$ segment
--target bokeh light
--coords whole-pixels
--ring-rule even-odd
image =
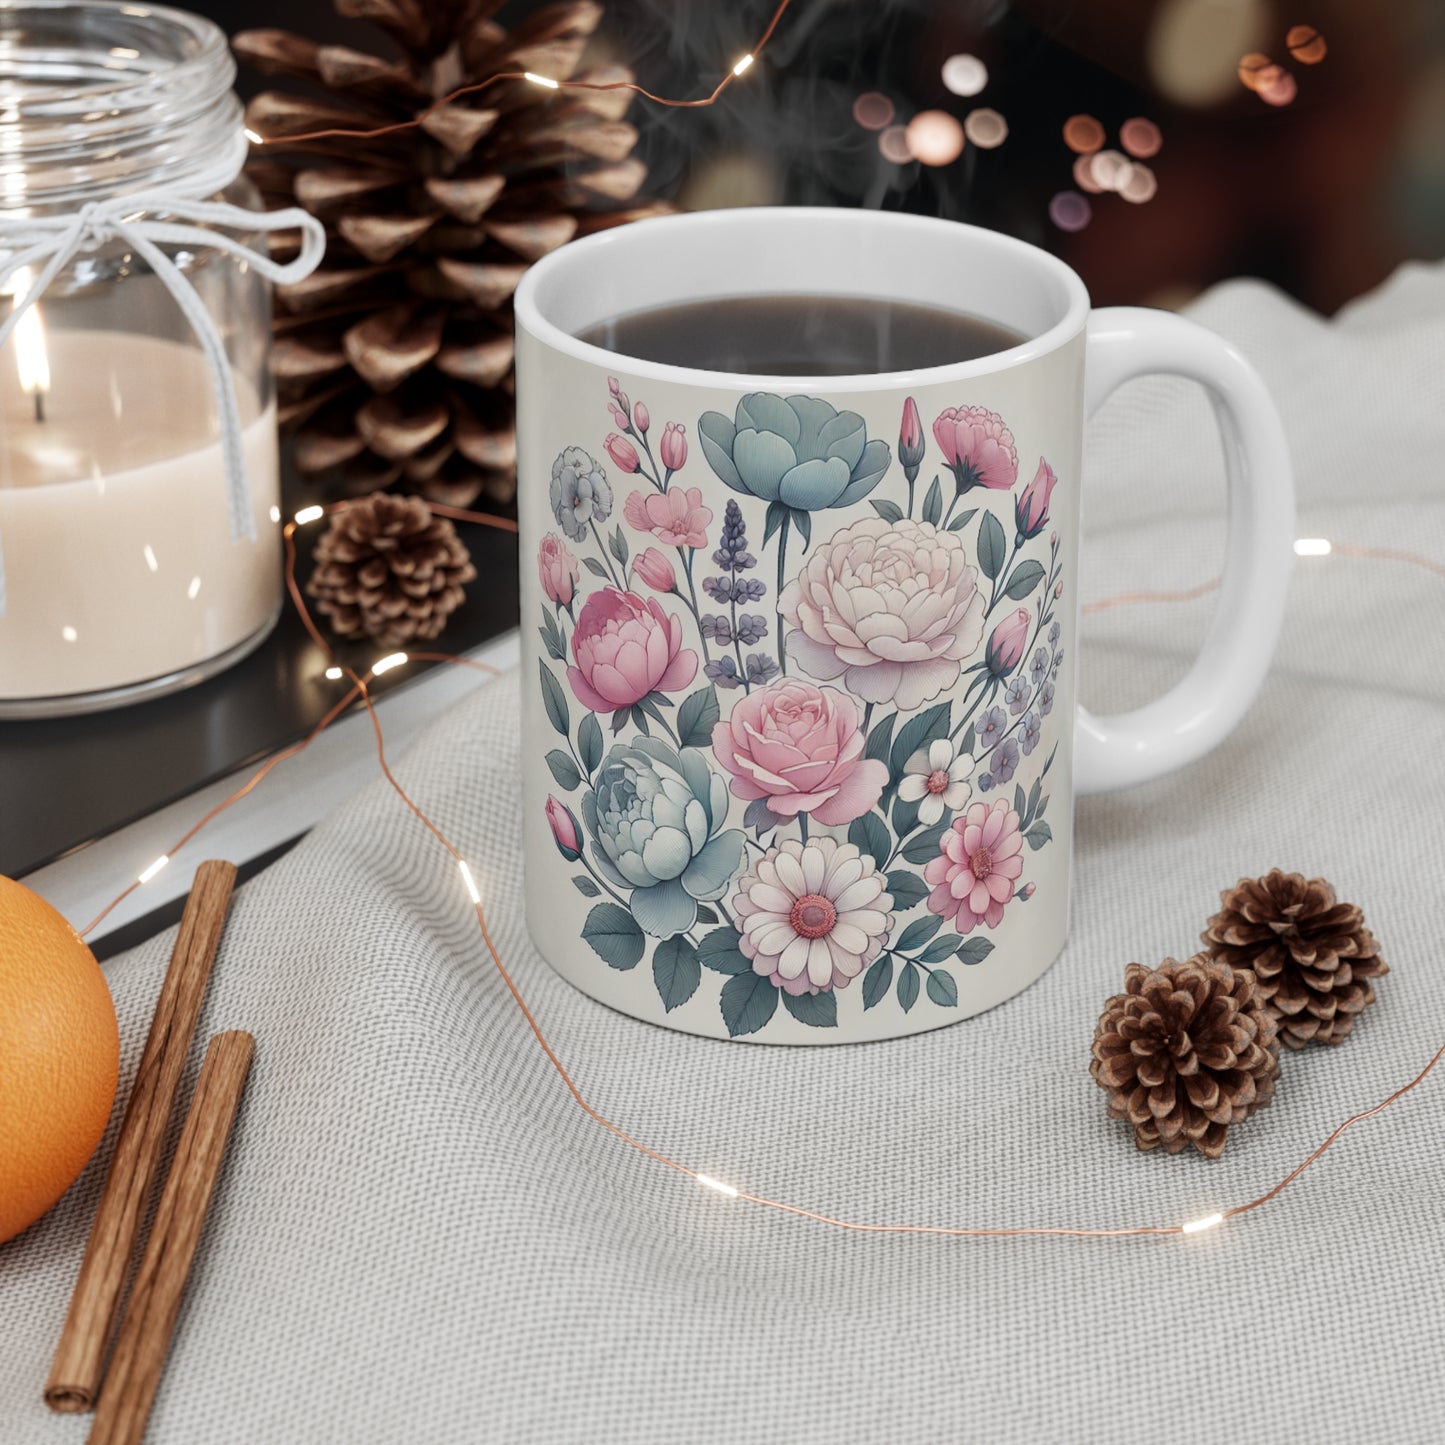
[[[945,61],[941,70],[941,77],[944,85],[952,94],[968,97],[978,95],[988,83],[988,71],[983,61],[971,54],[955,54]]]
[[[1079,190],[1092,194],[1099,194],[1105,189],[1094,181],[1092,173],[1092,155],[1081,155],[1075,158],[1073,166],[1073,175],[1074,181]]]
[[[1136,117],[1127,120],[1120,126],[1120,140],[1123,150],[1133,157],[1145,160],[1157,155],[1162,146],[1162,135],[1157,124],[1145,118]]]
[[[981,149],[992,149],[1002,145],[1008,134],[1008,126],[1004,117],[992,108],[982,107],[971,111],[965,119],[963,127],[968,142]]]
[[[1086,114],[1078,114],[1070,117],[1064,124],[1063,135],[1066,145],[1077,154],[1086,155],[1098,150],[1104,143],[1106,135],[1103,125],[1094,117]]]
[[[897,164],[905,164],[913,159],[909,146],[905,127],[898,125],[890,125],[881,132],[878,139],[879,150],[886,159]]]
[[[1129,173],[1117,190],[1124,200],[1136,204],[1146,203],[1154,197],[1158,188],[1157,178],[1150,167],[1142,163],[1136,162],[1129,167]]]
[[[1090,158],[1090,175],[1097,186],[1103,191],[1119,191],[1126,184],[1133,167],[1127,158],[1118,150],[1109,149],[1099,151]]]
[[[891,123],[895,114],[894,104],[890,98],[880,92],[868,92],[858,96],[853,103],[852,112],[855,122],[864,129],[875,131],[881,131]]]
[[[1092,208],[1087,198],[1078,192],[1069,189],[1055,194],[1049,205],[1050,219],[1056,227],[1067,232],[1078,232],[1085,228],[1092,218]]]
[[[1155,9],[1146,44],[1147,65],[1158,89],[1170,100],[1182,105],[1208,107],[1227,97],[1235,85],[1240,55],[1258,48],[1272,27],[1271,7],[1260,0],[1162,0]]]
[[[1280,66],[1271,66],[1259,78],[1256,87],[1256,92],[1263,101],[1272,106],[1283,107],[1292,103],[1297,93],[1297,82],[1292,74]]]
[[[1275,68],[1269,56],[1260,52],[1250,52],[1240,57],[1237,69],[1238,78],[1241,84],[1252,91],[1257,89],[1259,78],[1266,71]]]
[[[922,111],[913,117],[904,131],[907,148],[912,157],[924,164],[935,167],[948,165],[958,158],[964,148],[965,134],[963,127],[955,117],[947,112],[935,109]]]
[[[1314,26],[1302,24],[1291,27],[1286,36],[1286,43],[1294,59],[1303,64],[1316,64],[1323,60],[1328,52],[1324,38]]]

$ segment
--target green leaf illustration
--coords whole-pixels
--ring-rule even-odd
[[[892,746],[890,757],[890,775],[895,783],[901,778],[909,758],[927,743],[948,735],[950,728],[950,703],[944,702],[929,708],[910,720],[899,732]]]
[[[1024,836],[1032,849],[1037,851],[1052,839],[1052,833],[1049,824],[1038,820],[1028,831]]]
[[[888,889],[893,898],[895,910],[901,912],[909,910],[925,899],[930,891],[929,887],[918,875],[907,870],[897,870],[887,875]]]
[[[579,727],[578,742],[578,751],[584,766],[589,773],[595,770],[603,756],[603,739],[599,722],[595,714],[589,712],[585,714]]]
[[[942,493],[939,477],[935,476],[929,488],[925,498],[922,514],[922,520],[935,526],[940,523],[943,510]]]
[[[909,1012],[917,1000],[919,992],[919,971],[911,961],[904,966],[899,975],[896,992],[897,1000],[905,1013]]]
[[[917,957],[920,963],[931,965],[939,962],[951,956],[955,949],[957,940],[955,935],[950,935],[934,939]]]
[[[730,926],[724,926],[710,932],[702,938],[697,950],[698,961],[704,967],[721,974],[738,975],[751,972],[751,962],[742,954],[739,946],[740,936],[736,929]]]
[[[902,520],[904,515],[902,509],[895,502],[884,500],[870,499],[871,504],[878,516],[891,524]]]
[[[1045,576],[1044,568],[1036,561],[1030,559],[1023,562],[1013,570],[1004,594],[1015,600],[1021,600],[1027,597]]]
[[[678,710],[677,729],[682,747],[710,747],[713,727],[720,721],[720,705],[715,688],[710,684],[697,689],[685,699]]]
[[[940,841],[948,825],[938,824],[913,837],[903,845],[902,854],[905,861],[916,864],[923,864],[928,862],[939,853]]]
[[[660,998],[668,1012],[688,1001],[697,989],[700,981],[700,970],[696,946],[683,936],[679,935],[660,942],[655,949],[653,959],[653,977]]]
[[[629,554],[628,543],[620,522],[609,540],[609,549],[620,565],[625,567]]]
[[[582,937],[608,966],[620,970],[632,969],[640,960],[646,947],[644,934],[630,912],[614,903],[608,902],[596,905],[589,913],[582,930]]]
[[[980,567],[990,580],[996,579],[1005,563],[1007,552],[1006,538],[1001,524],[993,513],[987,511],[980,526],[978,542],[978,552]]]
[[[865,749],[864,758],[887,762],[891,738],[897,717],[897,713],[890,713],[874,726],[869,733]]]
[[[583,558],[583,564],[591,573],[604,581],[611,581],[604,565],[596,559],[591,557]]]
[[[865,1011],[872,1009],[887,993],[893,980],[893,966],[891,957],[885,953],[869,967],[864,976],[862,993]]]
[[[951,532],[960,531],[969,524],[977,513],[978,508],[971,508],[955,516],[950,522],[947,529]]]
[[[971,938],[964,941],[956,950],[956,956],[964,965],[974,965],[982,963],[993,951],[994,945],[989,940],[982,938]]]
[[[739,974],[728,979],[721,991],[720,1008],[730,1036],[735,1038],[756,1032],[767,1024],[777,1007],[779,990],[766,979],[750,971],[745,974]]]
[[[781,996],[785,1009],[799,1022],[812,1027],[837,1027],[837,1009],[836,996],[831,990],[816,994],[790,995],[784,991]]]
[[[943,970],[935,970],[930,975],[927,982],[927,993],[933,1002],[942,1007],[957,1007],[958,995],[956,982],[950,974]]]
[[[571,757],[560,749],[554,749],[547,753],[546,760],[554,778],[563,791],[574,791],[580,784],[581,776]]]
[[[916,920],[907,926],[893,947],[896,951],[905,953],[920,948],[934,936],[942,925],[942,917],[935,915]]]
[[[871,856],[880,869],[887,864],[893,841],[886,825],[875,812],[869,812],[854,820],[848,830],[848,841],[865,856]]]
[[[762,544],[764,548],[790,514],[790,510],[784,502],[774,500],[769,504],[765,520],[765,530]]]
[[[570,735],[570,722],[567,701],[561,685],[549,670],[545,662],[539,659],[539,668],[544,706],[549,720],[554,729],[565,738]]]
[[[584,875],[576,875],[571,880],[580,893],[587,898],[595,898],[600,896],[600,889],[592,879]]]

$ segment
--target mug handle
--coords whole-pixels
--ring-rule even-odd
[[[1087,327],[1085,406],[1090,417],[1123,382],[1142,375],[1167,372],[1197,381],[1208,390],[1221,431],[1228,483],[1226,556],[1218,601],[1201,650],[1188,674],[1166,694],[1134,711],[1102,718],[1078,707],[1075,752],[1075,790],[1085,795],[1153,780],[1199,758],[1220,743],[1242,718],[1265,679],[1282,625],[1293,559],[1294,507],[1291,461],[1282,424],[1261,377],[1236,349],[1216,334],[1171,312],[1123,307],[1095,310]]]

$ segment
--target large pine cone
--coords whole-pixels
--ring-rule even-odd
[[[421,125],[368,139],[336,138],[290,144],[285,137],[327,128],[369,129],[415,118],[443,95],[497,73],[529,70],[559,79],[574,78],[603,9],[595,0],[577,0],[540,10],[509,32],[490,18],[498,0],[333,0],[341,16],[372,21],[388,34],[395,57],[383,58],[276,30],[243,31],[233,42],[241,60],[264,72],[310,83],[310,94],[262,93],[247,108],[247,124],[267,140],[248,172],[271,204],[299,204],[322,220],[328,232],[327,258],[312,277],[279,291],[274,360],[284,429],[296,436],[295,463],[305,475],[342,477],[344,491],[355,495],[399,482],[437,501],[467,506],[480,495],[505,503],[515,494],[512,294],[528,264],[579,234],[666,209],[659,205],[616,209],[634,197],[647,172],[632,153],[638,134],[625,120],[629,91],[550,91],[523,81],[500,82],[433,112]],[[601,63],[576,78],[605,82],[630,80],[630,71]]]
[[[1278,1023],[1282,1043],[1299,1050],[1310,1042],[1337,1045],[1351,1034],[1356,1016],[1376,998],[1369,980],[1389,972],[1359,907],[1337,901],[1333,887],[1323,879],[1308,879],[1276,869],[1261,879],[1244,879],[1222,895],[1222,908],[1209,922],[1202,939],[1210,956],[1234,967],[1253,970],[1261,994]]]
[[[448,519],[434,517],[424,500],[379,494],[352,502],[333,514],[327,531],[318,539],[314,550],[315,568],[306,588],[340,638],[364,636],[385,646],[403,646],[417,639],[435,639],[449,616],[464,599],[464,584],[477,576],[466,548]]]
[[[1182,963],[1167,958],[1154,971],[1132,962],[1125,971],[1125,992],[1110,999],[1097,1025],[1090,1072],[1109,1095],[1109,1114],[1132,1124],[1137,1148],[1146,1152],[1161,1146],[1172,1155],[1191,1145],[1209,1158],[1217,1158],[1224,1149],[1228,1130],[1271,1102],[1279,1069],[1277,1031],[1249,971],[1236,971],[1199,955]]]

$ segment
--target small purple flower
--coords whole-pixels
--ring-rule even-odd
[[[1040,739],[1041,731],[1041,718],[1037,712],[1029,712],[1023,721],[1022,730],[1019,741],[1022,751],[1026,756],[1032,754]]]
[[[761,600],[766,592],[766,584],[759,578],[746,579],[742,578],[733,578],[733,597],[740,603],[756,602]],[[748,566],[752,566],[752,560],[749,555]]]
[[[700,620],[700,629],[703,637],[722,646],[729,646],[732,641],[732,630],[728,617],[714,614],[704,614]]]
[[[754,645],[767,635],[768,626],[766,618],[760,614],[745,613],[738,617],[736,634],[740,643],[746,646]]]
[[[1056,620],[1050,627],[1048,635],[1048,641],[1051,647],[1057,645],[1060,635],[1060,623]]]
[[[707,595],[720,604],[728,603],[734,597],[734,583],[732,578],[725,576],[721,577],[707,577],[703,579],[702,586]]]
[[[705,664],[704,671],[709,680],[718,686],[727,689],[735,688],[741,685],[742,681],[737,672],[734,660],[726,656]]]
[[[1027,704],[1030,690],[1027,681],[1021,676],[1017,676],[1009,682],[1005,692],[1005,699],[1008,705],[1010,713],[1016,716],[1024,711]]]
[[[1040,694],[1040,710],[1043,715],[1047,715],[1052,711],[1055,695],[1055,684],[1051,681],[1044,684]]]
[[[1009,737],[995,750],[990,760],[991,773],[996,784],[1004,785],[1013,778],[1019,760],[1019,749],[1017,740]]]
[[[1007,717],[1002,707],[994,707],[987,710],[974,724],[977,741],[975,755],[980,754],[992,746],[1005,730],[1007,722]]]
[[[1056,680],[1058,676],[1061,663],[1064,656],[1064,649],[1058,648],[1053,655],[1052,666],[1050,670],[1050,677]]]
[[[748,654],[746,661],[746,673],[749,684],[755,686],[766,684],[778,675],[780,670],[777,663],[766,654],[756,652]]]
[[[1041,684],[1047,676],[1050,664],[1050,654],[1048,648],[1041,647],[1035,652],[1030,665],[1030,675],[1032,682],[1035,687]]]
[[[977,781],[981,792],[989,792],[994,786],[994,779],[992,774],[986,772],[978,777]]]

